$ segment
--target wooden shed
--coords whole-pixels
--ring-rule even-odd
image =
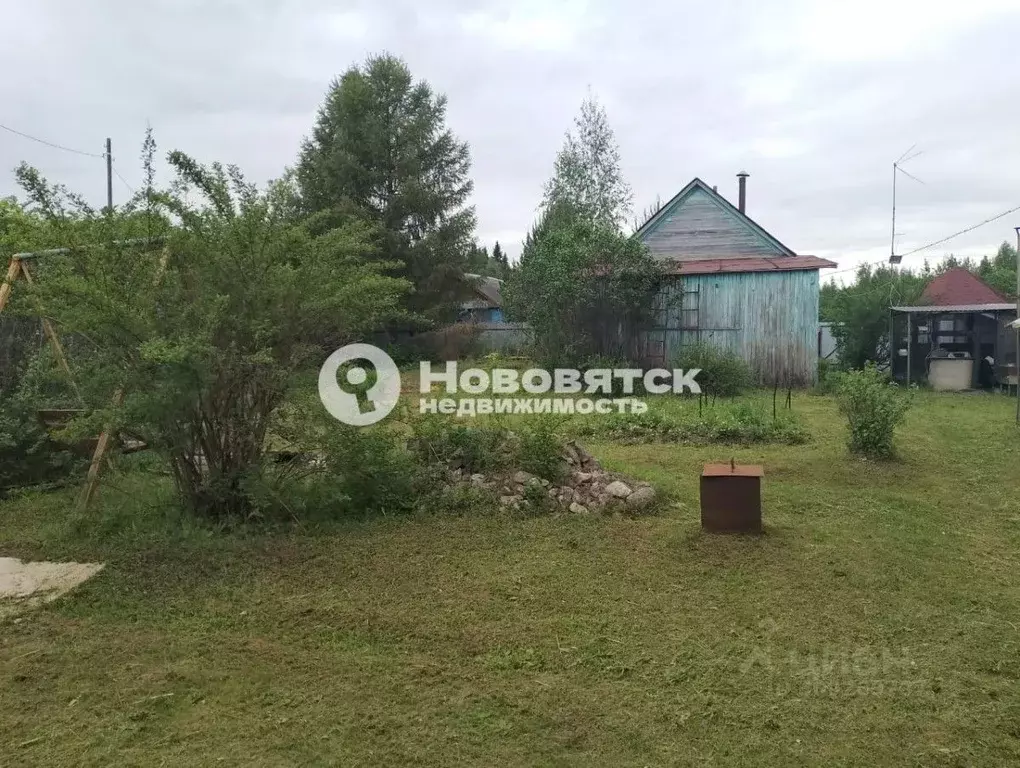
[[[642,335],[647,362],[668,366],[680,357],[685,346],[703,341],[734,352],[746,361],[760,384],[788,386],[809,386],[816,382],[819,287],[819,270],[837,265],[825,259],[795,253],[746,215],[746,174],[739,174],[739,203],[737,207],[696,177],[634,233],[647,245],[654,257],[667,263],[668,282],[656,300],[656,320]]]
[[[1008,300],[965,268],[953,268],[938,276],[925,288],[920,305],[891,307],[890,336],[892,340],[892,375],[898,380],[908,384],[928,381],[936,389],[964,389],[999,386],[1014,387],[1018,381],[1016,337],[1010,326],[1017,316],[1016,303]],[[946,371],[960,369],[962,373],[944,381]]]

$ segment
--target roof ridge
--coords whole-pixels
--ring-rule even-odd
[[[728,212],[736,216],[738,221],[777,246],[782,252],[773,256],[773,258],[784,258],[798,255],[795,251],[787,246],[762,226],[732,203],[714,188],[710,186],[699,177],[695,176],[680,191],[664,204],[633,233],[633,237],[642,237],[648,229],[658,225],[659,220],[664,216],[665,212],[679,205],[686,196],[695,188],[699,188],[708,194],[713,201],[721,205]]]

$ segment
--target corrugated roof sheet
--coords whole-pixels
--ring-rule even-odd
[[[932,305],[892,307],[892,311],[908,313],[926,313],[931,314],[1008,311],[1016,309],[1016,303],[1000,302],[993,303],[966,304],[954,305]]]
[[[725,258],[673,262],[671,273],[680,275],[691,274],[734,273],[783,271],[810,270],[837,267],[836,263],[819,257],[808,255],[799,256],[778,256],[771,258]]]
[[[968,270],[964,268],[953,268],[934,278],[923,291],[923,299],[932,305],[943,306],[1000,303],[1006,301],[1005,297],[993,289]]]
[[[474,288],[478,298],[465,303],[461,306],[484,307],[502,307],[502,301],[501,290],[503,281],[497,278],[468,273],[463,276],[477,283]]]

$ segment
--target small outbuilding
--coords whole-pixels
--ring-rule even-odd
[[[953,390],[1016,386],[1018,375],[1015,332],[1010,327],[1017,319],[1016,305],[990,287],[967,269],[953,268],[935,278],[925,289],[921,305],[892,307],[890,321],[892,360],[891,367],[894,378],[905,383],[927,382],[936,390]]]

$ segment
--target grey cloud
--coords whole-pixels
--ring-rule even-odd
[[[862,2],[857,13],[832,20],[808,0],[706,4],[577,2],[558,3],[434,2],[196,2],[109,0],[84,4],[46,0],[5,9],[7,25],[22,30],[0,53],[7,77],[0,84],[1,123],[62,144],[98,152],[105,135],[113,136],[118,168],[131,182],[138,178],[136,157],[146,122],[151,122],[162,149],[181,148],[201,159],[239,163],[255,181],[277,176],[293,160],[331,78],[369,53],[388,50],[407,58],[412,70],[449,96],[449,124],[471,145],[480,238],[489,244],[498,237],[513,254],[531,223],[557,148],[589,86],[607,104],[638,210],[660,196],[667,200],[695,174],[735,198],[735,172],[750,171],[749,208],[755,218],[796,250],[834,256],[846,267],[863,258],[879,258],[888,251],[891,162],[913,142],[926,152],[907,167],[927,184],[903,180],[898,231],[905,251],[1020,203],[1015,174],[1020,158],[1014,126],[1020,121],[1020,70],[1009,62],[1020,25],[1020,12],[976,1],[966,8]],[[26,159],[51,177],[100,200],[104,189],[102,161],[65,154],[0,132],[0,170]],[[989,252],[1020,223],[1020,217],[983,228],[927,255]],[[14,193],[13,178],[0,174],[0,194]]]

